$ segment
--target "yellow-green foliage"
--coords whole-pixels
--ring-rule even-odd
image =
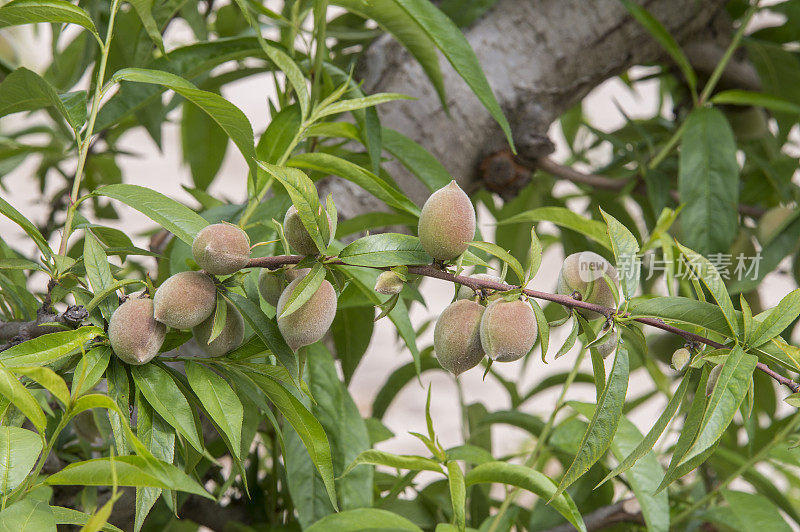
[[[166,332],[166,326],[154,319],[154,307],[152,299],[129,299],[117,308],[109,321],[108,328],[108,335],[113,351],[120,359],[129,364],[138,365],[145,364],[157,355],[163,343]]]
[[[485,308],[477,302],[465,299],[453,302],[444,310],[438,319],[434,331],[434,350],[441,366],[448,371],[457,375],[478,365],[484,356],[480,335],[480,325]]]

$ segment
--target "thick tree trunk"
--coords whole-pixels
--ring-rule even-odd
[[[626,12],[619,0],[500,0],[488,13],[465,32],[511,125],[519,154],[527,158],[535,158],[549,152],[552,146],[547,138],[547,127],[561,114],[603,81],[637,64],[646,64],[664,56],[663,50],[639,23]],[[507,146],[501,131],[465,83],[445,60],[441,60],[450,113],[445,113],[432,86],[415,60],[388,34],[375,42],[366,53],[360,73],[368,92],[402,92],[417,99],[382,105],[379,110],[383,125],[409,136],[433,153],[460,183],[465,184],[475,180],[480,162],[486,155]],[[724,16],[724,0],[639,0],[681,44],[712,37],[714,21]],[[380,209],[378,202],[362,193],[343,192],[356,187],[341,182],[330,186],[344,216]],[[390,170],[404,190],[416,201],[422,203],[429,192],[399,164],[390,162]],[[729,23],[721,23],[721,27],[730,28]]]

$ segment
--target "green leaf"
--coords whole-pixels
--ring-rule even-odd
[[[362,188],[391,207],[418,216],[421,210],[409,199],[399,191],[388,184],[377,175],[351,162],[327,153],[315,152],[298,154],[288,161],[287,165],[295,167],[304,168],[338,176],[350,181]]]
[[[215,308],[213,316],[212,329],[206,344],[209,344],[220,335],[227,321],[227,310],[228,304],[224,297],[218,292],[216,296]]]
[[[45,415],[35,398],[19,381],[10,371],[0,367],[0,396],[3,396],[20,410],[22,414],[30,420],[40,434],[44,435],[44,431],[46,427],[46,420]]]
[[[64,117],[73,129],[79,129],[83,124],[81,117],[85,118],[85,106],[81,112],[77,107],[71,106],[69,110],[63,100],[59,96],[54,87],[39,75],[21,66],[9,74],[0,85],[0,117],[23,111],[30,111],[53,106],[60,115]],[[9,4],[0,9],[0,17],[4,8]],[[30,0],[25,0],[26,4]]]
[[[224,130],[241,152],[250,168],[252,175],[256,175],[254,137],[251,124],[244,113],[237,107],[217,94],[199,89],[187,80],[169,72],[156,70],[135,68],[128,68],[116,71],[111,80],[118,82],[122,80],[161,85],[174,91],[193,103],[204,111]]]
[[[466,512],[465,508],[466,500],[466,490],[464,474],[457,462],[451,461],[447,462],[448,480],[451,503],[453,510],[453,521],[458,530],[464,530],[466,522]]]
[[[509,125],[492,91],[474,52],[462,33],[448,17],[427,0],[394,0],[396,4],[403,8],[426,33],[435,44],[497,122],[505,134],[509,146],[515,152],[514,143]]]
[[[115,280],[111,272],[110,266],[104,249],[91,233],[87,232],[84,238],[84,254],[83,254],[87,277],[94,292],[98,292],[114,285]],[[114,297],[107,297],[99,302],[100,309],[104,318],[109,321],[112,315],[119,305],[118,299],[115,294]]]
[[[326,433],[320,423],[304,405],[279,383],[271,378],[251,373],[247,374],[252,380],[266,395],[292,426],[301,438],[325,485],[330,500],[335,509],[338,509],[334,480],[334,476],[330,446]]]
[[[21,484],[32,470],[42,450],[42,438],[34,432],[19,427],[0,426],[0,494],[6,494]]]
[[[127,184],[114,184],[98,188],[94,193],[98,195],[106,196],[120,201],[144,214],[157,223],[191,246],[197,233],[209,223],[199,215],[184,205],[154,190],[137,185]]]
[[[47,241],[33,224],[18,211],[0,196],[0,214],[4,215],[23,229],[28,236],[32,239],[45,257],[49,258],[54,255]],[[3,84],[0,84],[1,89]]]
[[[112,475],[112,463],[110,458],[100,458],[72,463],[46,479],[48,485],[112,486],[116,480],[116,486],[139,487],[152,487],[182,491],[214,500],[198,483],[174,465],[161,461],[153,461],[140,456],[129,455],[113,457],[113,468],[116,474]]]
[[[469,242],[469,246],[473,247],[497,257],[502,263],[507,264],[516,275],[520,283],[524,282],[525,276],[521,263],[506,250],[496,244],[489,242],[477,241]]]
[[[28,497],[0,511],[0,532],[56,532],[56,523],[52,511],[49,506],[48,502],[30,497]]]
[[[615,218],[601,209],[600,210],[608,226],[608,232],[615,258],[617,271],[619,272],[623,295],[627,301],[634,296],[639,283],[641,268],[641,263],[637,261],[637,254],[640,248],[636,239],[630,231]]]
[[[556,494],[560,494],[594,465],[605,453],[611,443],[622,415],[622,411],[628,384],[629,370],[629,362],[627,350],[624,346],[620,346],[617,351],[612,369],[603,392],[598,399],[595,412],[579,445],[574,461],[562,478]]]
[[[608,236],[607,226],[601,222],[587,218],[562,207],[542,207],[520,213],[498,222],[498,226],[517,223],[548,221],[558,225],[582,234],[606,248],[612,250],[611,243]]]
[[[356,404],[339,377],[336,364],[331,354],[322,345],[316,345],[308,349],[308,374],[310,390],[316,401],[312,406],[311,411],[324,427],[330,439],[331,449],[335,471],[343,472],[346,466],[361,452],[370,448],[370,438],[368,430]],[[366,468],[358,472],[351,472],[348,476],[341,475],[336,484],[343,510],[373,505],[373,472]]]
[[[74,509],[57,506],[50,506],[57,524],[70,525],[76,525],[81,526],[86,524],[91,517],[91,515]],[[99,529],[105,532],[124,532],[120,529],[113,525],[107,523]]]
[[[365,18],[371,18],[383,29],[394,36],[409,52],[418,62],[433,85],[442,105],[447,109],[447,99],[435,43],[425,30],[398,4],[393,0],[371,0],[367,2],[360,0],[332,0],[331,4],[340,6]]]
[[[267,56],[285,75],[297,95],[302,117],[307,117],[309,108],[309,97],[306,79],[302,72],[289,55],[266,41],[261,34],[261,28],[256,19],[251,15],[248,7],[244,0],[235,0],[245,18],[255,32],[259,45]]]
[[[420,372],[420,353],[416,341],[416,333],[409,317],[408,309],[403,299],[398,299],[394,307],[387,315],[397,329],[398,333],[408,348],[414,360],[415,368]],[[380,296],[374,290],[375,282],[378,275],[377,271],[358,267],[346,266],[335,267],[346,274],[357,288],[376,306],[381,304],[388,300],[390,296]]]
[[[369,235],[355,240],[340,251],[339,257],[344,263],[356,266],[365,266],[378,268],[405,265],[422,265],[431,263],[432,259],[423,249],[417,237],[395,233],[382,233],[374,235]]]
[[[366,351],[372,338],[374,327],[375,308],[370,306],[338,308],[331,327],[337,358],[341,361],[343,375],[346,383],[349,383],[358,365]]]
[[[537,324],[537,327],[541,349],[541,353],[542,361],[544,361],[549,347],[550,327],[547,319],[542,308],[541,307],[538,302],[532,298],[528,300],[534,312]]]
[[[652,450],[647,450],[636,463],[631,466],[626,475],[628,481],[641,507],[648,531],[669,532],[669,507],[667,493],[663,492],[654,495],[664,471],[655,454]],[[627,419],[622,417],[611,444],[611,450],[617,459],[621,459],[635,450],[637,442],[641,440],[642,436],[636,426]],[[571,403],[573,407],[589,419],[593,416],[595,408],[592,404]]]
[[[729,353],[707,405],[695,439],[692,445],[683,457],[678,465],[685,463],[712,447],[719,439],[732,420],[748,389],[757,361],[757,357],[744,352],[740,345],[736,345]]]
[[[382,147],[393,156],[410,171],[432,192],[446,186],[453,179],[445,167],[429,152],[423,147],[411,139],[392,129],[382,128]]]
[[[688,262],[699,278],[713,296],[723,313],[730,329],[730,332],[737,337],[740,331],[739,326],[740,320],[734,308],[726,287],[720,275],[716,269],[706,258],[692,250],[678,243],[678,245]]]
[[[122,280],[116,280],[112,282],[104,288],[95,292],[94,296],[83,306],[87,311],[91,312],[111,295],[121,288],[128,285],[135,284],[141,284],[146,286],[146,282],[138,279],[124,279]]]
[[[363,97],[340,100],[329,104],[316,110],[313,114],[315,121],[327,116],[374,106],[384,103],[392,101],[414,99],[406,95],[394,93],[379,93]]]
[[[672,58],[680,69],[692,92],[695,93],[697,84],[697,78],[689,60],[674,38],[660,22],[656,19],[643,7],[634,3],[630,0],[620,0],[628,12],[641,24]]]
[[[209,416],[228,438],[230,442],[230,451],[239,459],[240,457],[242,430],[243,408],[239,399],[226,381],[216,373],[198,363],[186,361],[184,367],[189,384],[197,396]]]
[[[84,27],[93,35],[102,46],[102,42],[91,18],[85,10],[65,0],[13,0],[0,8],[0,28],[18,25],[39,23],[74,24]]]
[[[373,506],[373,471],[369,468],[361,468],[346,475],[341,475],[345,468],[362,451],[370,448],[370,440],[368,431],[356,405],[339,377],[334,359],[324,346],[317,344],[308,348],[307,376],[310,392],[315,402],[305,401],[307,407],[324,428],[330,443],[334,471],[340,476],[334,481],[342,510]],[[307,527],[323,517],[334,512],[321,477],[316,471],[297,432],[287,425],[284,430],[286,474],[291,497],[296,507],[301,526]]]
[[[696,384],[699,378],[699,371],[691,369],[681,382],[678,388],[670,399],[664,410],[648,433],[639,443],[636,448],[630,451],[610,473],[599,483],[597,487],[620,474],[628,470],[641,458],[649,453],[669,423],[675,415],[689,388],[696,389]]]
[[[738,530],[768,530],[772,532],[788,532],[792,530],[780,514],[778,507],[763,495],[725,489],[721,489],[721,493],[731,511],[739,523]]]
[[[305,228],[321,253],[326,252],[327,246],[323,240],[321,231],[317,221],[317,214],[321,212],[321,206],[316,188],[311,180],[300,170],[292,168],[287,168],[266,163],[258,162],[259,166],[284,186],[292,201]]]
[[[203,453],[204,447],[198,435],[198,431],[190,403],[168,372],[157,365],[152,363],[138,366],[131,366],[131,374],[138,389],[152,408],[194,447],[199,453]]]
[[[750,345],[758,346],[778,335],[794,322],[800,313],[800,289],[796,289],[784,297],[777,306],[755,317],[756,326],[750,338]]]
[[[32,270],[47,271],[42,266],[35,262],[20,258],[2,258],[0,261],[0,270]]]
[[[290,294],[278,318],[282,318],[291,314],[297,310],[309,300],[317,291],[325,279],[326,271],[321,263],[316,261],[308,274],[304,276]]]
[[[278,328],[275,320],[267,317],[263,312],[260,307],[248,299],[235,293],[229,292],[226,297],[241,313],[244,319],[253,329],[258,336],[286,369],[294,381],[299,381],[299,371],[297,358],[286,343]]]
[[[136,426],[137,436],[145,447],[158,459],[167,463],[172,463],[174,459],[175,443],[175,430],[154,411],[143,399],[141,394],[136,393],[137,422]],[[141,530],[144,520],[162,492],[162,488],[145,487],[136,489],[136,506],[134,520],[134,532]]]
[[[346,475],[355,468],[364,464],[377,465],[413,471],[431,471],[439,473],[443,472],[441,464],[428,458],[414,455],[398,455],[382,451],[370,449],[359,454],[356,458],[345,470],[342,475]]]
[[[51,369],[47,367],[16,367],[13,372],[22,375],[23,375],[35,381],[46,389],[66,407],[70,402],[70,393],[64,380],[56,373]]]
[[[154,0],[127,0],[134,8],[145,30],[150,38],[158,47],[162,54],[167,54],[158,26],[153,16],[152,12]]]
[[[378,419],[382,419],[392,402],[403,388],[417,377],[417,370],[414,362],[399,367],[389,375],[381,386],[373,401],[371,410],[372,416]],[[434,356],[421,356],[419,373],[434,369],[442,369]]]
[[[199,107],[189,102],[185,102],[182,107],[183,111],[181,122],[181,143],[184,162],[188,163],[191,171],[192,181],[195,187],[202,190],[206,190],[214,180],[221,166],[227,150],[228,142],[228,134],[212,118]]]
[[[683,239],[687,246],[706,256],[712,253],[726,253],[738,233],[739,168],[736,156],[737,146],[733,132],[723,113],[716,108],[698,108],[691,112],[687,119],[681,143],[678,174],[678,189],[680,200],[684,205],[680,217]]]
[[[800,115],[800,105],[780,97],[769,94],[735,89],[718,92],[711,100],[714,104],[729,104],[747,106],[763,107],[771,111]]]
[[[423,532],[420,528],[405,518],[385,510],[370,508],[360,508],[329,515],[318,521],[308,528],[305,532],[359,532],[367,529],[375,532],[384,531],[404,531]]]
[[[636,298],[630,301],[628,309],[631,315],[638,316],[662,318],[666,320],[695,325],[706,328],[724,335],[730,335],[730,328],[725,316],[720,307],[711,303],[699,301],[684,297],[663,296],[659,297]]]
[[[301,124],[301,114],[297,105],[291,105],[283,108],[275,115],[272,118],[265,132],[262,134],[256,147],[256,155],[259,160],[273,165],[278,163],[290,147],[292,141],[299,131]]]
[[[479,465],[466,474],[466,485],[469,486],[480,483],[501,483],[522,488],[535,494],[544,500],[549,501],[549,504],[579,530],[585,532],[586,528],[580,513],[571,497],[565,493],[558,493],[554,482],[543,474],[533,469],[520,465],[497,461]]]

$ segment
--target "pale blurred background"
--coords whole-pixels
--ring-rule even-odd
[[[432,417],[441,443],[446,447],[461,444],[461,413],[454,379],[442,372],[429,372],[422,376],[423,387],[413,381],[399,394],[387,412],[384,421],[397,437],[377,445],[384,450],[399,453],[429,453],[408,431],[426,432],[424,411],[427,385],[433,386]],[[130,130],[120,140],[118,147],[135,155],[118,157],[124,182],[149,187],[189,205],[197,204],[180,186],[191,185],[189,167],[183,164],[178,124],[166,123],[163,129],[163,152],[159,150],[142,128]],[[584,101],[584,112],[591,125],[608,132],[624,124],[623,111],[630,118],[652,117],[658,105],[658,81],[639,82],[634,90],[613,78],[595,89]],[[412,361],[410,353],[397,339],[392,323],[384,319],[377,323],[371,344],[352,380],[349,389],[362,414],[369,417],[373,399],[389,374],[395,369]],[[266,73],[224,86],[223,95],[244,111],[258,136],[266,128],[269,119],[267,98],[274,96],[273,85]],[[38,182],[32,177],[38,158],[33,157],[4,178],[0,195],[35,223],[42,222],[49,208],[40,201]],[[570,371],[578,348],[556,361],[551,359],[569,331],[569,326],[552,330],[549,364],[541,364],[538,348],[524,373],[520,374],[521,362],[494,365],[508,379],[521,381],[526,389],[550,374]],[[15,48],[23,65],[40,73],[49,60],[50,32],[22,26],[0,32]],[[239,152],[231,146],[218,176],[208,191],[225,200],[241,203],[245,198],[246,166]],[[510,407],[505,391],[490,377],[482,381],[482,368],[478,367],[460,376],[466,402],[482,401],[490,411]],[[426,278],[421,289],[428,307],[414,306],[411,318],[416,326],[437,316],[452,299],[452,284]],[[155,227],[143,214],[117,203],[121,219],[112,225],[125,230],[133,239],[135,245],[146,248],[148,238],[134,235]],[[524,431],[499,425],[492,431],[496,456],[521,452],[530,442]],[[544,291],[554,291],[562,257],[559,250],[550,250],[545,255],[539,273],[529,286]],[[771,274],[763,283],[762,298],[765,307],[774,305],[795,286],[789,275]],[[0,217],[0,234],[12,246],[27,252],[34,248],[17,226],[4,217]],[[522,406],[523,410],[547,418],[561,389],[555,387]],[[629,419],[646,432],[664,404],[652,401],[632,412]],[[170,27],[165,39],[167,49],[193,41],[190,29],[176,24]],[[631,376],[627,397],[636,397],[653,385],[642,368]],[[568,399],[595,401],[594,384],[576,384],[569,390]],[[569,154],[557,123],[551,127],[550,138],[557,144],[553,160],[563,161]],[[485,210],[478,213],[482,234],[490,241],[494,232],[490,215]],[[22,126],[31,120],[31,115],[18,114],[2,119],[4,129]],[[554,192],[559,196],[576,192],[574,186],[561,181]],[[590,159],[599,162],[606,160],[608,153],[602,148],[590,153]],[[432,343],[432,328],[418,339],[420,349]],[[536,229],[541,233],[553,232],[554,226],[542,222]],[[591,364],[587,357],[582,370],[591,374]],[[579,213],[583,207],[579,200],[570,206]],[[634,79],[647,70],[637,67]]]

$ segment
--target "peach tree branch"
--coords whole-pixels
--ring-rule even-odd
[[[500,291],[516,290],[521,287],[513,285],[461,275],[456,275],[430,265],[421,265],[417,266],[408,266],[409,273],[438,279],[467,286],[475,290],[484,289]],[[528,296],[538,299],[554,302],[570,309],[577,308],[593,311],[611,319],[617,313],[616,309],[582,301],[566,295],[554,294],[525,288],[521,291]],[[723,348],[730,347],[705,337],[668,324],[657,318],[643,317],[635,317],[634,321],[681,336],[689,343],[701,343],[714,348]],[[282,255],[278,256],[251,258],[247,267],[257,267],[274,269],[284,265],[297,264],[306,257],[301,255]],[[781,375],[760,361],[756,366],[761,371],[779,383],[786,386],[795,393],[800,392],[800,385],[792,380]],[[337,258],[325,261],[329,264],[340,265],[346,264]],[[376,269],[389,269],[387,268],[372,268]]]

